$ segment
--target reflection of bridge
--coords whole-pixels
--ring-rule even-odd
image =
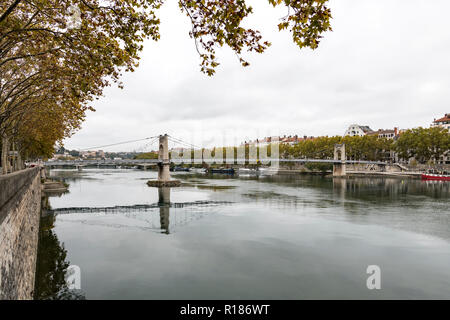
[[[228,205],[232,203],[227,201],[193,201],[195,202],[173,203],[168,203],[164,204],[159,203],[124,206],[100,207],[75,207],[59,208],[46,210],[47,213],[54,214],[62,214],[85,213],[113,213],[136,212],[141,212],[150,211],[154,209],[163,207],[176,208],[181,208],[194,207],[201,208],[214,207],[220,205]]]
[[[46,214],[61,215],[83,214],[90,213],[104,215],[108,216],[113,215],[121,215],[133,221],[137,221],[139,223],[125,223],[119,219],[119,222],[114,221],[112,224],[110,220],[94,220],[84,219],[80,221],[82,223],[107,227],[120,228],[136,228],[144,230],[154,230],[168,234],[172,230],[196,220],[200,219],[214,212],[218,208],[225,205],[231,205],[233,202],[221,201],[199,201],[179,203],[170,203],[170,188],[159,188],[159,203],[125,206],[101,207],[75,207],[51,209],[45,211]],[[159,212],[158,216],[154,215]]]
[[[286,159],[273,157],[263,158],[245,158],[244,154],[238,155],[235,159],[233,150],[233,157],[223,159],[219,157],[215,158],[204,158],[203,149],[178,139],[170,137],[167,134],[159,136],[159,144],[158,159],[138,159],[96,160],[79,160],[57,161],[48,161],[44,164],[49,167],[66,166],[74,166],[80,169],[84,166],[126,166],[139,167],[146,169],[150,166],[158,166],[158,180],[165,181],[170,181],[169,167],[171,163],[180,164],[215,164],[238,165],[243,165],[247,163],[260,163],[273,166],[282,163],[324,163],[333,164],[333,176],[346,176],[346,164],[359,164],[374,165],[384,167],[391,164],[385,162],[360,160],[348,160],[346,156],[345,144],[336,144],[334,147],[334,155],[333,159],[313,159],[309,158],[291,159]],[[169,158],[169,153],[168,144],[169,138],[173,142],[182,144],[189,153],[187,157],[175,157]],[[201,153],[200,158],[191,158],[191,151],[195,151],[195,146]],[[151,141],[156,142],[156,138]]]

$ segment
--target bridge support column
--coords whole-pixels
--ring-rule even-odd
[[[335,161],[333,165],[333,176],[336,177],[342,177],[346,176],[346,167],[345,160],[346,162],[345,144],[336,144],[334,147],[334,159]]]
[[[158,180],[150,180],[146,183],[150,186],[157,187],[177,187],[182,183],[178,180],[171,180],[170,175],[170,163],[168,145],[168,135],[159,135],[159,141],[158,164]]]
[[[163,135],[159,135],[159,146],[158,161],[159,159],[158,168],[158,180],[163,181],[169,181],[170,179],[170,164],[168,146],[168,138],[167,134]]]

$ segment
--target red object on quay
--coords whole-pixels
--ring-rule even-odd
[[[432,174],[422,174],[422,180],[431,180],[446,181],[450,181],[450,175],[446,175]]]

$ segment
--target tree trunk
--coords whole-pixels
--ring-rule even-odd
[[[15,146],[15,142],[13,141],[11,145],[13,147],[11,148],[12,154],[12,158],[11,156],[12,163],[11,168],[11,172],[14,172],[18,170],[17,167],[17,161],[15,152],[16,150]]]
[[[17,157],[16,162],[17,160],[17,170],[21,170],[25,168],[24,167],[22,159],[19,148],[16,143],[17,153]]]
[[[9,163],[8,162],[8,158],[9,144],[8,140],[6,136],[3,136],[2,139],[2,154],[1,152],[2,172],[3,174],[7,174],[8,172]]]

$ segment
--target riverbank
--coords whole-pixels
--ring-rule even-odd
[[[350,176],[377,176],[398,177],[402,177],[415,178],[420,179],[422,174],[421,172],[374,172],[354,171],[347,171],[347,175]]]
[[[41,198],[41,187],[40,168],[36,167],[0,176],[0,300],[28,300],[33,298],[38,242],[38,238]]]

